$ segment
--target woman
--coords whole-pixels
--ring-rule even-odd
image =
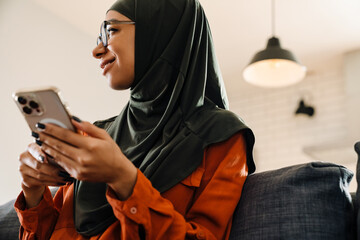
[[[241,195],[241,191],[247,175],[255,170],[252,155],[254,140],[253,134],[236,115],[226,110],[227,102],[222,80],[215,56],[210,32],[204,12],[197,0],[118,0],[107,12],[93,56],[100,61],[100,66],[111,87],[116,90],[131,88],[131,94],[129,102],[118,116],[92,124],[73,118],[73,124],[83,135],[77,134],[50,124],[37,124],[39,132],[33,134],[36,139],[20,157],[20,170],[23,190],[15,204],[21,224],[20,235],[22,239],[224,239],[229,237],[233,212]],[[66,172],[48,164],[45,156],[51,156]],[[57,191],[53,200],[47,186],[65,185]],[[72,177],[77,179],[72,183]]]

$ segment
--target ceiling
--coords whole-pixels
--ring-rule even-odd
[[[360,0],[277,0],[275,7],[275,35],[280,38],[283,48],[291,50],[297,57],[309,70],[309,74],[341,67],[343,53],[355,50],[360,48]],[[242,79],[242,70],[256,52],[264,48],[268,39],[271,35],[271,0],[266,0],[200,0],[211,26],[217,54],[228,91],[238,91],[238,89],[247,85]],[[61,0],[32,0],[88,34],[95,39],[98,34],[100,22],[104,19],[105,13],[114,0]]]

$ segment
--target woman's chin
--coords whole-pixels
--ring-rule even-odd
[[[110,87],[114,90],[125,90],[129,88],[131,87],[126,85],[124,86],[123,84],[115,83],[111,81],[108,81]]]
[[[110,74],[106,76],[108,81],[108,84],[112,89],[117,90],[125,90],[130,88],[133,82],[133,79],[120,79],[112,78]]]

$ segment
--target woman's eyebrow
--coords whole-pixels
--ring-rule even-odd
[[[117,19],[115,19],[113,18],[105,21],[109,22],[113,22],[116,21],[114,22],[118,21],[122,21]]]
[[[107,20],[105,21],[111,23],[122,22],[127,22],[130,20],[124,20],[114,19],[115,18]]]

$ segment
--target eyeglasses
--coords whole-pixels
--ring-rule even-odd
[[[133,21],[125,21],[112,20],[108,21],[104,21],[101,26],[100,29],[100,33],[98,38],[97,39],[97,45],[99,45],[102,41],[103,46],[106,47],[107,47],[108,43],[108,39],[110,38],[110,35],[108,27],[109,25],[118,24],[135,24],[135,22]]]

